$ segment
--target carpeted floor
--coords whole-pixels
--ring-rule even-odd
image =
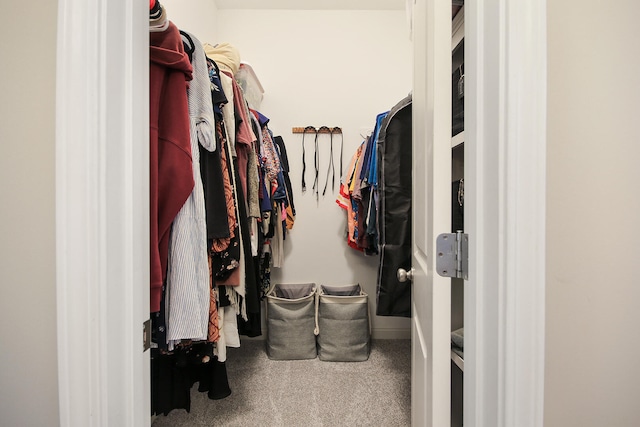
[[[297,361],[279,361],[269,360],[264,349],[264,340],[243,340],[241,348],[228,350],[227,369],[232,394],[223,400],[209,400],[206,393],[198,393],[196,384],[192,390],[191,413],[176,409],[167,416],[158,416],[153,422],[153,427],[172,426],[274,426],[410,426],[411,378],[411,344],[409,340],[373,340],[370,359],[364,362],[323,362],[318,359]]]

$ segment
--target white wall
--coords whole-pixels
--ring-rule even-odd
[[[286,241],[286,259],[283,269],[273,269],[273,280],[280,283],[313,282],[324,284],[360,283],[369,294],[374,312],[378,258],[365,256],[348,247],[343,236],[347,217],[335,203],[338,187],[331,193],[331,182],[326,195],[317,201],[311,190],[314,180],[313,137],[305,137],[307,193],[301,192],[302,156],[302,135],[293,135],[290,128],[300,126],[340,126],[344,132],[344,166],[345,172],[351,157],[362,140],[359,133],[374,126],[376,114],[388,110],[411,91],[412,51],[403,10],[386,11],[286,10],[235,10],[219,9],[218,32],[220,40],[232,43],[239,49],[243,60],[251,63],[265,90],[261,111],[271,119],[270,127],[275,134],[283,136],[288,152],[297,215],[295,224]],[[409,319],[376,316],[373,320],[374,337],[409,337]],[[324,187],[329,159],[329,136],[320,138],[320,176],[321,192]],[[335,163],[339,180],[339,138],[334,137]]]
[[[0,70],[0,141],[2,148],[0,159],[0,236],[0,409],[0,424],[10,426],[58,426],[55,254],[55,80],[57,16],[57,1],[36,0],[27,2],[10,2],[2,6],[3,23],[0,27],[0,51],[5,59],[4,65]]]
[[[217,6],[215,0],[162,0],[161,3],[165,9],[168,17],[179,29],[186,31],[194,35],[203,43],[208,42],[214,44],[218,38],[217,33],[217,22],[216,24]]]
[[[548,107],[547,244],[545,426],[637,426],[640,419],[640,371],[636,360],[640,350],[640,342],[637,338],[640,321],[640,280],[636,269],[640,248],[640,129],[638,122],[640,111],[640,63],[636,46],[640,36],[637,18],[640,9],[637,2],[630,0],[613,3],[591,0],[548,1]]]

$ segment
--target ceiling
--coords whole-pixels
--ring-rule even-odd
[[[405,6],[406,0],[215,0],[218,9],[276,9],[299,10],[404,10]]]

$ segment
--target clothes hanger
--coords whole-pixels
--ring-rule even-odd
[[[159,1],[154,0],[150,0],[150,16],[158,14],[159,11],[160,13],[161,6]]]
[[[153,6],[150,10],[150,18],[149,31],[152,32],[162,32],[166,30],[169,26],[169,21],[167,17],[166,10],[159,1],[155,0],[155,4]]]
[[[183,43],[185,51],[189,57],[189,61],[192,62],[193,60],[193,54],[195,51],[195,44],[193,40],[189,34],[182,30],[179,31],[183,39]]]

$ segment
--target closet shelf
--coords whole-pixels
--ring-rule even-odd
[[[465,139],[465,135],[464,131],[461,132],[452,137],[451,143],[451,147],[454,148],[458,146],[463,143],[464,143]]]
[[[457,353],[452,350],[451,351],[451,359],[462,372],[464,372],[464,359],[460,357]]]

